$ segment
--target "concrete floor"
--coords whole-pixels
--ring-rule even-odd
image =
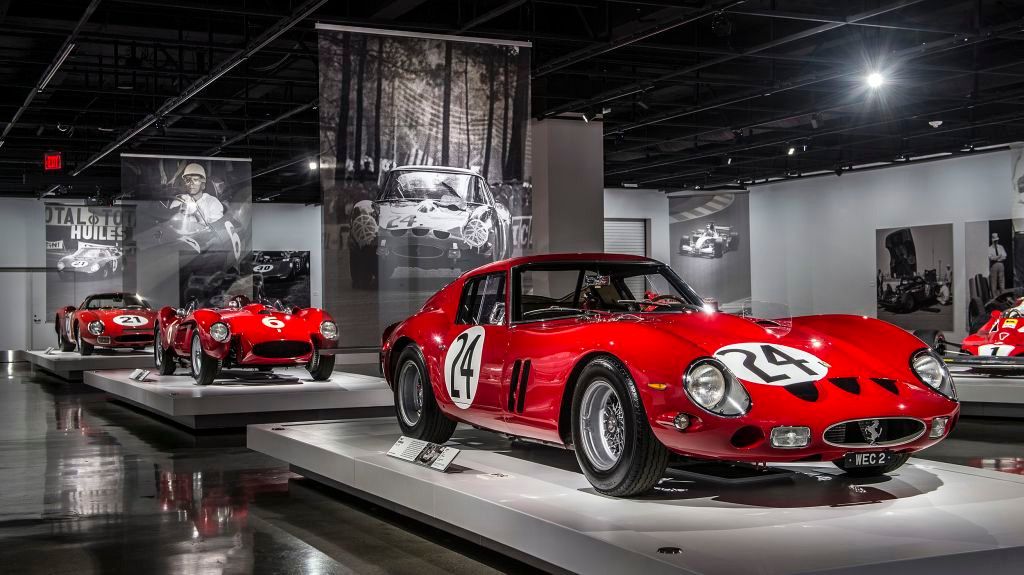
[[[106,401],[104,396],[81,384],[71,384],[29,370],[26,363],[0,365],[0,573],[411,573],[451,573],[532,572],[529,567],[428,527],[291,474],[282,462],[245,449],[243,434],[193,434],[132,409]],[[950,438],[918,457],[1024,474],[1024,421],[963,419]]]

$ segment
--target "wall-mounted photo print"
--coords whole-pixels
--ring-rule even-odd
[[[747,194],[719,193],[713,194],[670,198],[670,239],[673,250],[671,261],[672,268],[703,297],[714,298],[724,305],[750,298],[751,292],[749,238],[749,211]]]
[[[967,312],[967,327],[969,332],[975,332],[985,324],[993,311],[1002,311],[1013,306],[1019,297],[1024,296],[1024,272],[1021,268],[1024,258],[1024,229],[1017,230],[1013,219],[970,222],[965,223],[965,265],[968,291]]]
[[[953,236],[952,224],[933,225],[883,229],[876,230],[876,278],[877,318],[907,329],[952,331],[954,327],[953,300]]]
[[[310,251],[253,251],[253,284],[256,297],[269,300],[278,300],[287,306],[306,308],[311,306],[310,269]]]

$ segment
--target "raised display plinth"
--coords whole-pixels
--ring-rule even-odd
[[[579,472],[572,452],[506,441],[496,434],[460,427],[450,445],[463,449],[452,465],[460,471],[442,473],[385,455],[401,432],[392,418],[361,420],[248,426],[247,446],[289,463],[296,472],[368,499],[393,510],[550,571],[589,573],[724,573],[737,574],[810,573],[935,574],[983,571],[987,575],[1018,572],[1024,561],[1024,477],[916,459],[888,477],[869,480],[848,479],[830,464],[813,463],[779,466],[796,472],[789,478],[756,484],[723,485],[674,474],[649,496],[620,500],[597,494]]]
[[[85,383],[106,392],[113,399],[131,404],[194,429],[232,428],[254,423],[378,416],[393,412],[393,394],[382,378],[337,372],[327,381],[312,381],[304,369],[294,368],[274,370],[270,375],[249,370],[226,371],[210,386],[197,386],[190,375],[159,376],[151,373],[144,382],[129,379],[132,370],[92,371],[85,373]]]
[[[28,362],[40,368],[69,381],[82,381],[84,371],[96,370],[152,368],[154,360],[152,351],[131,351],[98,349],[93,355],[83,356],[76,351],[66,352],[54,350],[49,353],[41,350],[19,350],[18,355],[19,360]]]
[[[1002,417],[1024,418],[1024,377],[998,376],[972,374],[954,366],[950,366],[961,407],[961,414],[975,416]]]

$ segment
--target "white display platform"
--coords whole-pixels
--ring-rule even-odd
[[[950,366],[961,407],[961,414],[975,416],[1006,417],[1024,417],[1024,377],[1014,377],[992,376],[972,374],[960,368]]]
[[[153,373],[143,383],[128,378],[132,370],[92,371],[85,373],[84,383],[109,393],[111,398],[131,404],[194,429],[241,427],[253,423],[377,416],[393,413],[393,394],[382,378],[337,372],[327,381],[312,381],[304,368],[275,369],[273,374],[258,373],[251,370],[225,370],[225,377],[220,377],[210,386],[197,386],[190,375],[161,376]],[[187,370],[179,369],[183,375]]]
[[[83,356],[76,351],[66,352],[55,350],[48,354],[41,350],[22,350],[18,352],[19,360],[27,362],[67,380],[74,381],[83,381],[83,372],[93,370],[152,368],[154,361],[151,349],[145,351],[107,350],[97,350],[93,355]]]
[[[247,447],[290,463],[295,471],[547,570],[587,573],[722,573],[735,574],[816,573],[927,574],[981,572],[986,574],[1019,573],[1024,562],[1024,477],[916,459],[889,477],[867,480],[846,479],[832,464],[810,463],[781,466],[799,473],[767,483],[731,485],[695,481],[679,475],[662,483],[654,494],[629,500],[597,495],[579,471],[571,451],[510,442],[493,433],[459,427],[451,444],[464,450],[453,462],[460,472],[442,473],[385,455],[401,432],[392,418],[248,426]]]

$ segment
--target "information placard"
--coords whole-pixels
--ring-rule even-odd
[[[461,451],[456,448],[443,446],[417,439],[401,436],[387,453],[387,455],[439,471],[446,472],[455,458]]]

